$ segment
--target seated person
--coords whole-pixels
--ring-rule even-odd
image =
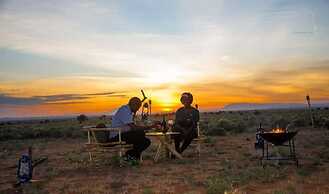
[[[181,134],[174,137],[175,144],[175,148],[178,153],[182,153],[190,144],[195,137],[197,137],[197,123],[199,120],[199,111],[195,108],[191,106],[191,105],[193,101],[193,97],[191,93],[190,93],[184,92],[186,93],[183,93],[180,100],[184,107],[179,108],[176,112],[175,117],[174,131],[180,132]]]
[[[141,106],[142,104],[141,99],[134,97],[130,99],[128,104],[120,107],[112,118],[112,127],[117,128],[121,128],[122,132],[121,136],[122,140],[129,144],[133,144],[133,148],[126,152],[125,157],[129,160],[136,160],[140,158],[142,152],[149,147],[150,143],[151,143],[149,139],[145,137],[145,133],[144,130],[148,130],[155,127],[156,127],[157,129],[158,125],[144,126],[135,125],[133,120],[134,116]],[[117,132],[110,132],[110,141],[118,141],[119,137]]]

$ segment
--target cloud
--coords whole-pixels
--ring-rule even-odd
[[[0,24],[6,28],[0,28],[1,43],[0,47],[62,59],[68,63],[72,62],[93,67],[97,66],[111,71],[116,70],[118,75],[127,76],[139,75],[147,76],[161,69],[178,67],[193,72],[184,81],[191,79],[217,76],[226,77],[242,71],[248,72],[250,67],[246,68],[247,64],[252,64],[253,70],[265,65],[269,60],[307,55],[309,50],[316,52],[319,48],[326,50],[326,37],[321,41],[296,38],[292,31],[306,31],[309,23],[303,24],[304,19],[294,20],[300,11],[303,18],[310,18],[311,22],[313,17],[308,15],[309,11],[298,7],[294,8],[295,3],[276,5],[275,1],[270,3],[252,2],[246,3],[242,2],[218,1],[210,0],[205,3],[194,1],[168,2],[168,6],[164,6],[165,11],[154,12],[160,4],[148,1],[137,3],[143,8],[152,9],[152,14],[167,14],[160,18],[175,17],[170,26],[165,26],[160,22],[154,22],[148,12],[138,13],[142,11],[130,7],[125,10],[125,3],[109,3],[104,5],[100,2],[83,2],[61,1],[56,5],[42,1],[24,6],[19,2],[6,2],[0,17]],[[137,14],[143,22],[136,24],[133,17]],[[292,24],[299,26],[299,22],[302,27],[291,29]],[[71,15],[71,10],[75,10],[75,14]],[[87,69],[92,73],[93,69]],[[267,22],[270,17],[271,23]],[[287,19],[282,21],[282,17]]]
[[[49,95],[39,96],[23,97],[19,97],[13,96],[6,94],[0,94],[0,105],[31,105],[50,104],[71,104],[84,103],[88,102],[87,99],[90,99],[97,96],[110,97],[126,97],[126,95],[121,92],[120,93],[114,92],[104,92],[102,93],[80,94],[67,94]]]
[[[329,100],[328,96],[329,92],[328,84],[329,82],[329,61],[312,61],[313,67],[306,65],[303,67],[298,67],[287,69],[269,69],[259,72],[255,72],[247,76],[245,76],[235,80],[217,80],[204,83],[199,83],[189,84],[181,87],[189,89],[200,96],[202,102],[210,102],[214,105],[221,105],[230,103],[251,102],[265,103],[268,102],[303,102],[305,98],[306,94],[310,94],[314,99]]]
[[[80,94],[59,94],[61,95],[56,95],[40,96],[34,96],[30,98],[34,98],[39,99],[46,103],[49,102],[65,101],[72,100],[82,100],[87,99],[89,98],[85,96]]]
[[[17,97],[9,96],[4,94],[0,94],[0,105],[34,105],[42,103],[43,101],[42,99],[34,97]]]
[[[95,93],[87,94],[85,95],[94,96],[98,96],[111,95],[115,94],[115,92],[104,92],[102,93]]]
[[[51,102],[45,103],[48,105],[65,105],[78,104],[89,103],[92,101],[67,101],[63,102]]]

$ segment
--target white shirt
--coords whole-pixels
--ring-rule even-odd
[[[133,113],[130,108],[129,105],[123,105],[118,109],[112,118],[112,122],[111,127],[116,128],[121,128],[123,133],[124,132],[131,130],[128,124],[133,123]],[[110,138],[114,137],[119,133],[115,132],[111,132],[110,134]]]

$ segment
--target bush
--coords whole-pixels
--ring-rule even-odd
[[[80,123],[84,122],[88,120],[88,117],[86,115],[82,114],[78,116],[77,115],[77,119],[79,122]]]
[[[245,122],[239,120],[235,120],[225,119],[223,118],[218,120],[213,120],[209,122],[200,123],[200,125],[201,129],[205,130],[206,135],[215,135],[222,136],[227,134],[228,133],[240,133],[246,130],[246,126]]]
[[[230,182],[226,180],[221,177],[211,177],[207,182],[207,194],[223,194],[227,191],[232,189]]]
[[[322,122],[322,126],[327,129],[329,129],[329,118],[324,118]]]
[[[293,125],[297,127],[303,127],[307,126],[307,121],[306,123],[305,119],[301,118],[298,118],[293,121]]]
[[[21,139],[44,138],[58,138],[62,137],[75,138],[82,137],[86,134],[80,130],[80,126],[76,123],[71,123],[66,121],[63,123],[56,123],[40,124],[39,122],[36,124],[26,124],[5,125],[0,127],[0,141],[3,141],[13,139]]]
[[[289,120],[288,122],[287,118],[280,117],[279,119],[274,120],[274,122],[272,124],[273,128],[274,127],[278,126],[282,128],[286,128],[289,123]]]
[[[260,111],[256,110],[254,111],[254,115],[260,115],[262,113]]]
[[[223,129],[229,132],[235,133],[239,133],[243,132],[246,128],[246,125],[242,122],[238,120],[232,120],[224,119],[220,119],[218,122],[218,127]]]
[[[226,133],[225,129],[216,127],[212,128],[210,128],[210,129],[207,134],[207,135],[220,136],[225,136],[226,134]]]

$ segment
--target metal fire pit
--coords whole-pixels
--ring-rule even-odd
[[[297,131],[293,132],[285,132],[279,133],[269,132],[265,132],[260,134],[261,137],[268,142],[269,142],[277,146],[281,145],[288,141],[289,141],[294,138],[294,137],[297,133]]]
[[[284,132],[280,133],[270,132],[264,132],[259,134],[264,140],[264,145],[262,148],[262,154],[261,163],[263,164],[264,159],[265,160],[290,160],[295,162],[296,166],[298,166],[298,160],[296,156],[296,153],[294,139],[298,131],[294,131],[296,132]],[[289,149],[289,155],[284,157],[279,156],[281,157],[271,156],[269,153],[269,145],[270,143],[273,147],[277,146],[281,146],[288,147]]]

